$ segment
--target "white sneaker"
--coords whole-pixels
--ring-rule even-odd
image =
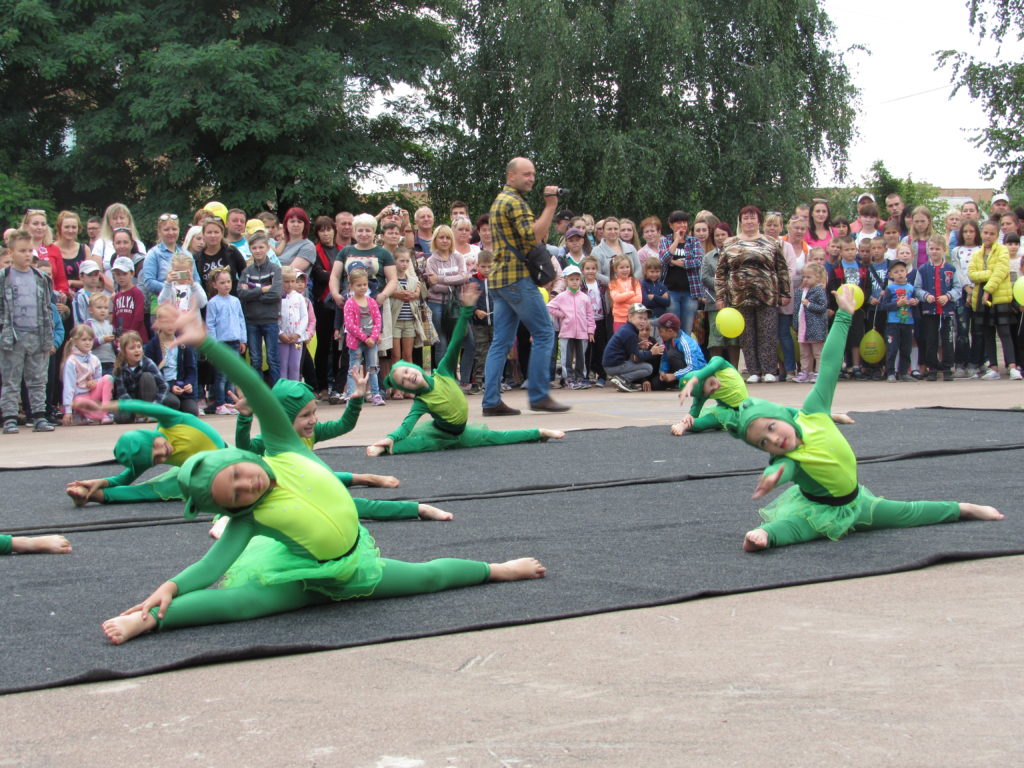
[[[986,380],[997,380],[1001,378],[1001,377],[998,371],[994,369],[989,369],[985,374],[981,376],[981,379]]]
[[[222,404],[216,408],[215,413],[218,415],[237,415],[238,411],[234,408],[225,404]]]
[[[747,378],[746,383],[759,383],[761,380],[760,376],[756,374],[752,374]]]
[[[1020,380],[1024,379],[1024,374],[1022,374],[1019,368],[1010,369],[1009,376],[1010,380]]]
[[[776,383],[778,380],[776,376],[771,374],[764,374],[762,381],[765,383]]]

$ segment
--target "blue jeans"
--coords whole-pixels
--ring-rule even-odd
[[[782,347],[785,369],[786,374],[795,372],[796,368],[792,330],[795,315],[779,312],[778,317],[778,338]]]
[[[227,376],[218,368],[214,368],[214,375],[213,389],[214,393],[214,405],[219,406],[226,404],[226,389],[230,384],[227,379]],[[237,353],[240,351],[240,342],[236,341],[222,342]]]
[[[355,390],[356,384],[353,374],[354,369],[363,366],[369,375],[369,392],[371,396],[380,394],[378,374],[379,369],[378,356],[378,348],[376,344],[370,346],[360,343],[356,349],[349,349],[349,369],[345,392],[350,396]]]
[[[252,367],[262,376],[262,350],[265,341],[271,387],[280,377],[280,369],[278,353],[279,329],[277,322],[262,324],[246,324],[248,338],[247,342]]]
[[[698,305],[698,301],[687,291],[669,291],[670,302],[668,312],[675,314],[679,317],[682,331],[688,334],[692,333],[693,326]]]
[[[438,362],[443,358],[447,351],[448,343],[448,335],[444,327],[443,310],[443,303],[428,301],[427,303],[430,309],[432,320],[438,339],[432,350],[432,367],[435,367]]]
[[[533,337],[528,374],[528,395],[530,403],[534,403],[548,396],[550,384],[549,379],[554,338],[554,333],[550,318],[539,290],[529,278],[525,277],[507,286],[490,290],[493,301],[493,318],[494,336],[485,363],[485,386],[482,404],[484,408],[495,407],[500,400],[500,384],[505,361],[514,341],[518,324],[522,322]]]

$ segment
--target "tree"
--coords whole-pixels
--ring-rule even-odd
[[[753,202],[769,207],[795,201],[813,181],[813,167],[820,161],[842,170],[851,136],[854,90],[839,57],[827,50],[832,38],[832,25],[814,0],[724,0],[711,4],[687,0],[468,0],[459,17],[458,54],[432,78],[426,105],[439,116],[429,127],[431,152],[422,171],[435,201],[469,200],[474,210],[487,209],[501,183],[506,160],[521,153],[536,161],[540,183],[559,183],[575,191],[563,204],[573,209],[638,217],[706,206],[730,218],[742,204]]]
[[[421,85],[424,73],[447,58],[451,44],[447,0],[400,1],[384,4],[353,1],[253,0],[241,5],[220,0],[180,3],[156,0],[0,0],[0,10],[10,22],[0,36],[0,92],[7,108],[0,117],[3,165],[49,189],[59,206],[84,203],[95,210],[117,199],[140,204],[147,212],[184,211],[215,196],[249,209],[297,204],[324,211],[355,202],[355,182],[373,166],[411,164],[418,152],[411,127],[390,111],[371,118],[372,99],[398,82]]]
[[[992,39],[996,46],[986,48],[986,53],[992,56],[991,62],[963,52],[949,50],[939,53],[940,66],[950,66],[955,93],[965,88],[971,97],[980,102],[988,120],[988,126],[973,139],[976,146],[984,148],[991,158],[980,170],[986,178],[993,178],[1000,172],[1012,176],[1024,174],[1024,61],[1001,61],[1003,42],[1009,37],[1016,50],[1024,39],[1024,0],[967,0],[970,28],[977,39]]]

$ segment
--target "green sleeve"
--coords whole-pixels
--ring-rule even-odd
[[[0,555],[7,555],[12,553],[12,536],[8,535],[0,535]]]
[[[314,442],[331,439],[348,433],[355,427],[363,406],[364,399],[352,397],[348,402],[347,406],[340,419],[328,422],[317,422],[314,429]]]
[[[241,554],[254,534],[255,521],[251,514],[231,519],[220,537],[200,560],[185,569],[170,580],[178,585],[179,595],[203,589],[215,583]]]
[[[692,425],[689,431],[697,433],[702,432],[720,430],[724,428],[721,421],[718,417],[718,408],[713,408],[708,410],[701,415],[695,417]]]
[[[851,324],[851,314],[841,309],[836,312],[831,330],[829,332],[823,347],[819,367],[819,374],[812,390],[805,400],[802,410],[806,413],[831,413],[832,403],[835,389],[844,358],[847,335]]]
[[[259,374],[232,349],[208,337],[199,349],[214,366],[220,370],[242,390],[255,416],[260,419],[262,431],[261,435],[265,443],[267,456],[292,451],[307,454],[307,449],[293,429],[292,424],[282,406],[262,380]]]
[[[242,450],[256,452],[252,447],[251,431],[253,419],[251,414],[248,415],[239,413],[236,420],[235,439],[235,447]]]
[[[408,414],[399,426],[393,431],[386,436],[396,442],[408,436],[420,418],[429,411],[428,407],[419,397],[415,398]]]
[[[108,487],[118,487],[132,484],[138,478],[138,473],[136,473],[130,468],[126,467],[122,472],[115,476],[105,478]]]
[[[475,310],[475,306],[462,306],[459,316],[448,343],[447,351],[436,367],[436,372],[450,377],[454,376],[454,371],[461,349],[469,318]]]
[[[218,432],[208,424],[192,414],[180,412],[159,404],[131,399],[119,400],[119,410],[154,418],[162,428],[170,428],[183,425],[190,427],[204,434],[216,445],[220,447],[227,447],[225,442]]]
[[[786,457],[777,457],[768,465],[762,474],[762,477],[766,477],[778,471],[781,465],[783,472],[775,487],[792,481],[796,468],[796,462]]]

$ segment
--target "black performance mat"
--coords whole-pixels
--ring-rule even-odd
[[[524,555],[538,556],[549,568],[548,577],[538,581],[486,585],[430,595],[379,601],[353,601],[255,620],[150,634],[116,648],[105,643],[100,622],[133,604],[204,552],[209,543],[204,523],[141,525],[75,533],[72,556],[0,557],[0,577],[5,586],[0,606],[4,692],[132,676],[200,664],[389,641],[681,601],[706,596],[906,570],[953,559],[1024,553],[1024,521],[1018,507],[1019,484],[1009,469],[1024,460],[1024,448],[865,463],[860,479],[877,493],[897,498],[962,498],[966,486],[985,489],[975,500],[1000,506],[1009,518],[1000,522],[968,522],[922,528],[859,533],[837,543],[821,541],[754,554],[741,552],[742,533],[757,524],[757,503],[750,500],[757,473],[669,482],[650,482],[642,470],[660,453],[625,453],[620,442],[624,431],[584,432],[559,445],[531,446],[562,466],[560,477],[592,478],[607,454],[618,454],[618,478],[634,469],[642,478],[631,485],[556,489],[527,495],[457,500],[444,504],[457,518],[447,523],[409,521],[368,524],[384,556],[415,561],[447,556],[496,561]],[[506,462],[491,463],[491,448],[432,456],[439,477],[456,457],[472,464],[474,476],[490,470],[499,484],[511,469]],[[734,467],[763,466],[760,454],[720,435],[693,438],[694,450],[734,454]]]

